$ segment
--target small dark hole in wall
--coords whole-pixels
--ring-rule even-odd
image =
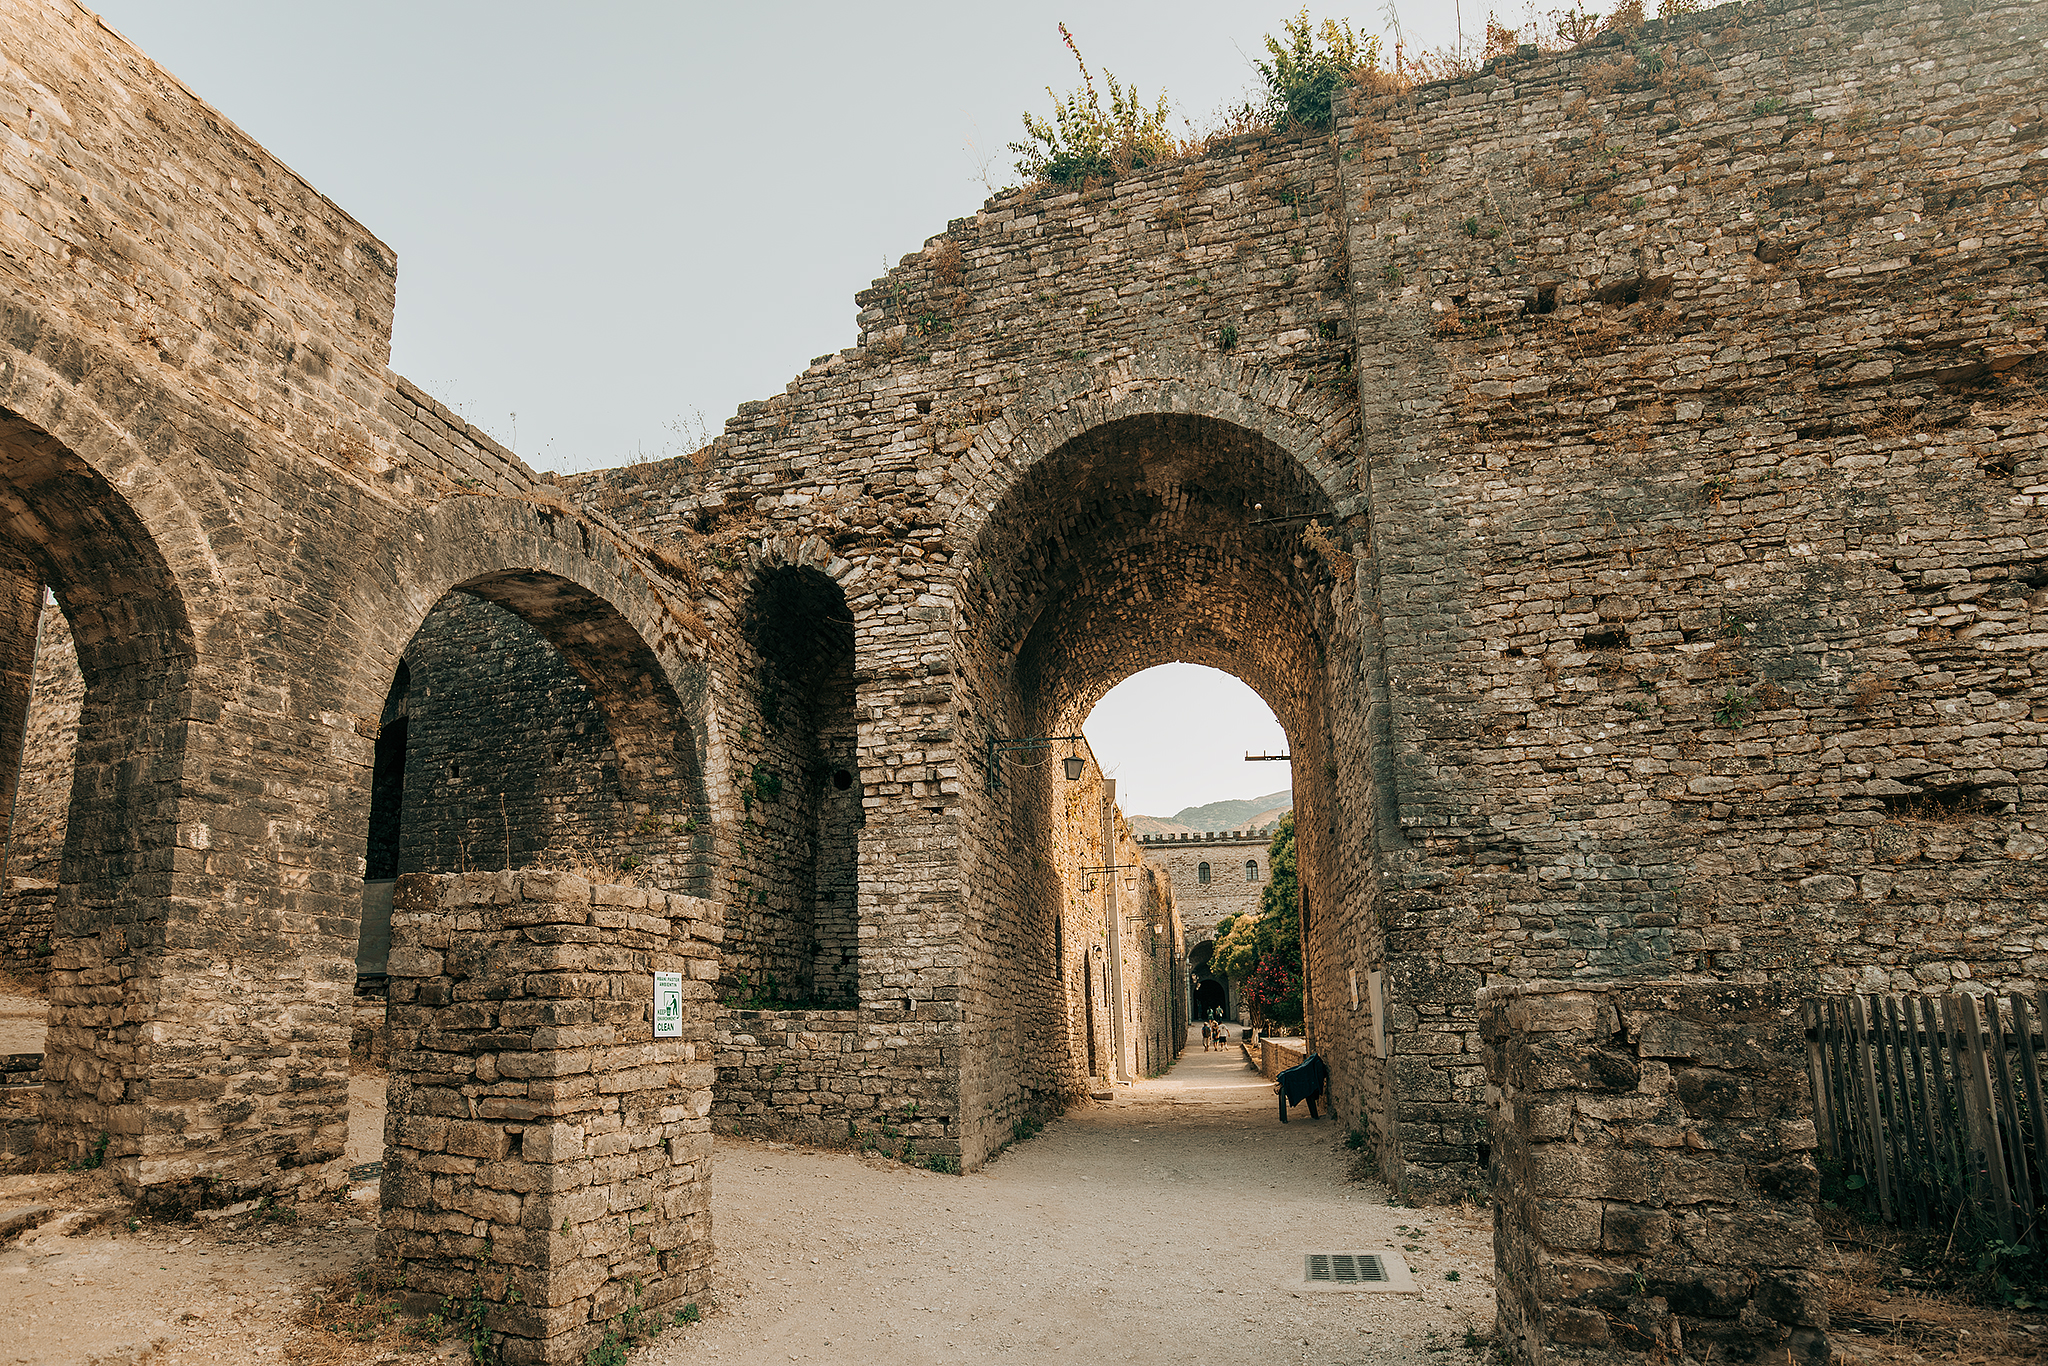
[[[1900,820],[1936,823],[1966,823],[1973,819],[2004,814],[2008,805],[1993,798],[1989,786],[1964,785],[1945,789],[1926,789],[1914,794],[1889,795],[1882,798],[1882,805],[1889,816]]]
[[[1536,296],[1534,310],[1535,314],[1547,314],[1555,311],[1557,304],[1557,285],[1539,286]]]
[[[449,779],[454,780],[459,779],[461,775],[459,763],[455,761],[450,761],[449,766]]]
[[[1477,1155],[1478,1165],[1483,1169],[1490,1168],[1491,1148],[1488,1142],[1480,1142],[1477,1146]]]
[[[521,1157],[523,1150],[523,1131],[513,1131],[508,1134],[508,1143],[507,1156],[512,1157]]]
[[[907,1012],[912,1011],[912,1001],[908,998],[904,998],[902,1002],[902,1009]]]
[[[933,405],[933,400],[929,398],[925,398],[916,400],[915,405],[916,411],[921,414],[928,414],[932,411]]]
[[[1627,646],[1627,636],[1625,630],[1617,626],[1603,626],[1587,632],[1582,638],[1582,648],[1593,650],[1619,649]]]
[[[839,769],[832,774],[832,781],[835,788],[842,791],[850,789],[853,784],[852,774],[844,769]]]

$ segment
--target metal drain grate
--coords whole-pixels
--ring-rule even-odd
[[[1381,1257],[1376,1254],[1312,1254],[1306,1254],[1305,1281],[1312,1283],[1353,1284],[1388,1282],[1389,1278]]]
[[[383,1164],[381,1160],[376,1162],[368,1163],[351,1167],[348,1174],[351,1181],[360,1181],[381,1178]]]

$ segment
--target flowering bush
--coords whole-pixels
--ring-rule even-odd
[[[1260,1012],[1268,1023],[1291,1027],[1300,1024],[1304,1017],[1300,976],[1289,957],[1278,954],[1268,954],[1261,960],[1244,986],[1243,999]]]

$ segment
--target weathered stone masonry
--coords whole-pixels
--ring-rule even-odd
[[[1583,984],[1550,982],[1484,989],[1477,1002],[1486,1072],[1498,1095],[1489,1136],[1499,1147],[1495,1193],[1498,1339],[1517,1366],[1566,1361],[1637,1362],[1710,1358],[1826,1363],[1830,1358],[1826,1296],[1816,1265],[1822,1253],[1813,1116],[1796,991],[1760,984]]]
[[[392,1084],[387,1119],[379,1255],[421,1311],[480,1298],[507,1362],[581,1362],[615,1316],[634,1306],[659,1314],[708,1287],[712,1247],[710,1210],[711,1000],[723,930],[717,906],[697,899],[541,871],[402,878],[394,900],[391,972]],[[655,973],[676,973],[682,981],[676,1036],[655,1038]]]
[[[1105,187],[999,195],[862,294],[859,345],[819,361],[694,458],[549,483],[387,370],[391,252],[79,9],[0,15],[24,75],[1,79],[0,532],[30,576],[54,588],[75,637],[83,695],[53,930],[49,1150],[79,1152],[104,1128],[121,1179],[167,1199],[337,1181],[352,950],[380,732],[403,657],[451,590],[510,612],[585,690],[533,711],[535,736],[596,713],[578,797],[499,817],[506,861],[561,857],[550,830],[604,829],[593,856],[728,908],[722,971],[857,1010],[726,1022],[738,1034],[886,1070],[890,1105],[919,1105],[919,1154],[979,1164],[1027,1112],[1073,1094],[1091,1073],[1060,794],[1044,775],[988,782],[990,739],[1072,734],[1109,686],[1169,659],[1228,668],[1260,692],[1288,731],[1314,1044],[1331,1062],[1338,1114],[1372,1135],[1385,1173],[1420,1195],[1475,1180],[1484,1082],[1474,997],[1499,980],[1645,975],[1841,984],[2041,980],[2037,599],[2042,569],[2043,8],[1764,0],[1406,93],[1353,92],[1333,135],[1254,134]],[[793,668],[789,640],[832,641],[830,670]],[[520,645],[517,697],[531,699],[550,654]],[[1384,973],[1383,1019],[1348,984]],[[18,621],[0,671],[27,657]]]

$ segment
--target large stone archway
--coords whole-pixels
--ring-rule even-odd
[[[1679,20],[1572,53],[1395,94],[1350,93],[1328,134],[1253,133],[1106,184],[1001,194],[860,295],[859,341],[740,413],[699,457],[550,482],[385,367],[396,278],[389,249],[82,12],[45,7],[8,16],[15,178],[0,403],[86,465],[155,546],[163,589],[106,601],[103,668],[190,655],[183,682],[147,699],[182,724],[186,757],[143,829],[173,832],[104,904],[163,908],[142,989],[72,1050],[112,1059],[63,1139],[75,1150],[99,1115],[132,1183],[242,1193],[319,1184],[333,1159],[332,1075],[282,1089],[282,1071],[322,1072],[346,975],[376,725],[402,651],[434,603],[458,586],[536,622],[625,733],[622,768],[693,770],[719,841],[715,897],[802,896],[749,819],[799,762],[762,741],[785,689],[760,668],[787,635],[747,631],[763,576],[786,568],[830,583],[795,616],[833,619],[833,771],[858,782],[856,1007],[730,1009],[719,1027],[754,1124],[834,1137],[882,1111],[912,1157],[973,1165],[1066,1062],[1024,1055],[1059,992],[1136,1013],[1066,964],[1072,874],[1126,846],[1104,792],[991,781],[990,738],[1067,733],[1115,677],[1169,657],[1228,667],[1271,701],[1296,753],[1311,1024],[1342,1118],[1367,1130],[1385,1173],[1419,1194],[1475,1179],[1482,1080],[1472,1000],[1487,982],[1553,975],[1776,976],[1811,984],[2038,983],[2037,630],[2041,203],[2030,110],[2041,79],[2041,7],[1998,8],[1941,25],[1831,0],[1799,11]],[[150,1070],[120,1050],[160,1027],[187,1098],[150,1111]],[[185,634],[119,612],[178,601]],[[17,532],[16,580],[50,537]],[[83,604],[95,579],[43,561]],[[1057,877],[1033,863],[1064,829]]]
[[[1082,412],[1112,412],[1024,464],[972,543],[974,573],[960,586],[962,685],[955,706],[970,744],[1077,733],[1095,703],[1117,683],[1157,663],[1184,662],[1213,666],[1241,678],[1267,701],[1290,739],[1304,901],[1327,918],[1356,919],[1365,908],[1348,903],[1344,849],[1370,860],[1375,809],[1365,756],[1344,744],[1360,733],[1342,714],[1352,695],[1332,660],[1355,660],[1358,644],[1333,608],[1349,594],[1353,563],[1315,471],[1264,431],[1287,436],[1315,450],[1315,430],[1236,394],[1180,381],[1139,389]],[[1058,827],[1088,817],[1065,809],[1048,785],[1019,783],[995,792],[975,784],[966,836],[993,875],[980,889],[983,1020],[967,1026],[991,1030],[1012,1015],[1047,1033],[1065,1012],[1059,979],[1035,974],[1010,946],[1019,939],[1046,938],[1069,888],[1034,875],[1068,839]],[[1026,1095],[1072,1082],[1021,1054],[1017,1068],[992,1074],[987,1092],[962,1100],[985,1107],[989,1130],[1000,1133]],[[1377,1071],[1343,1078],[1351,1086],[1382,1087]],[[1256,430],[1209,414],[1219,408],[1258,424]]]

